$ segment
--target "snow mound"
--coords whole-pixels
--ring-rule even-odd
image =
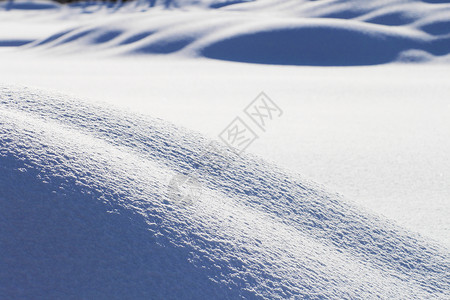
[[[211,159],[201,155],[209,141],[200,135],[156,119],[113,109],[100,104],[93,105],[62,95],[26,88],[2,86],[0,90],[0,246],[1,257],[0,280],[0,298],[85,298],[196,299],[263,298],[274,299],[294,297],[309,299],[375,298],[392,299],[447,299],[450,295],[450,262],[447,250],[352,206],[314,184],[251,156],[237,156],[219,144],[220,156],[230,167],[220,170],[211,165]],[[173,176],[187,173],[200,168],[197,179],[202,188],[202,196],[188,205],[170,198],[169,184]]]
[[[398,61],[410,56],[411,51],[421,53],[418,60],[430,60],[434,57],[448,56],[450,52],[450,5],[448,1],[423,1],[377,0],[365,1],[364,5],[355,0],[308,1],[286,0],[259,0],[241,2],[203,1],[167,2],[174,4],[162,9],[163,2],[155,2],[156,7],[140,6],[135,3],[127,4],[120,8],[102,7],[86,16],[85,8],[74,6],[70,9],[60,9],[65,20],[76,21],[78,25],[69,29],[65,28],[23,46],[50,54],[81,53],[98,53],[102,56],[109,55],[169,54],[190,57],[202,57],[252,63],[298,65],[371,65]],[[61,17],[53,16],[56,22],[62,22]]]
[[[61,7],[58,3],[49,1],[41,0],[34,0],[32,1],[4,1],[4,2],[0,4],[0,7],[5,9],[6,10],[51,10],[56,9]]]

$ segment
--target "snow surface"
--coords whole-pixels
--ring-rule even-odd
[[[425,61],[445,57],[447,61],[450,48],[450,3],[428,3],[423,1],[377,0],[365,1],[363,6],[357,1],[324,1],[260,0],[228,5],[215,1],[194,2],[190,1],[172,2],[178,9],[160,11],[161,7],[149,9],[144,2],[145,13],[136,8],[136,2],[120,7],[121,13],[114,13],[120,8],[96,5],[94,11],[88,7],[80,5],[58,9],[43,3],[51,13],[45,20],[55,18],[60,24],[48,30],[53,34],[27,44],[27,48],[31,48],[48,53],[105,52],[100,55],[135,54],[175,54],[193,57],[201,56],[211,58],[243,62],[290,65],[368,65],[399,61]],[[42,18],[42,14],[33,9],[27,22],[37,21]],[[67,24],[75,21],[78,25],[68,29]],[[6,39],[1,43],[14,45],[14,41]],[[19,45],[28,39],[15,40],[15,45]],[[94,12],[97,17],[90,17]]]
[[[0,2],[0,285],[0,298],[49,298],[230,299],[239,298],[362,299],[449,299],[450,193],[450,109],[449,100],[450,1],[402,1],[398,0],[344,1],[332,0],[180,1],[151,2],[137,1],[123,5],[86,3],[63,6],[45,1]],[[241,158],[217,144],[230,166],[220,171],[202,154],[208,144],[263,88],[286,112]],[[172,199],[169,187],[172,177],[199,168],[202,196],[188,206]],[[326,189],[306,178],[326,184]],[[22,87],[37,86],[47,90]]]
[[[358,210],[307,181],[251,156],[237,156],[227,149],[223,150],[230,167],[222,170],[204,167],[211,162],[200,155],[209,141],[199,135],[156,119],[93,105],[61,95],[31,89],[2,86],[0,92],[1,160],[0,195],[2,266],[0,273],[2,298],[99,298],[185,298],[200,299],[223,298],[323,298],[444,299],[449,296],[449,258],[446,250],[392,224],[386,220]],[[186,172],[204,166],[198,178],[203,187],[202,197],[190,205],[181,205],[168,196],[168,183],[174,174]]]

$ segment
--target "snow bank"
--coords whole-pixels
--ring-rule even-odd
[[[326,1],[261,0],[238,2],[202,1],[186,1],[170,2],[169,9],[161,2],[156,2],[156,7],[149,7],[147,2],[129,3],[120,8],[100,4],[94,9],[80,5],[63,8],[49,17],[59,30],[49,30],[48,35],[24,46],[49,54],[84,53],[98,53],[102,56],[111,55],[174,54],[187,57],[201,56],[216,59],[255,63],[293,65],[327,65],[331,66],[354,65],[369,65],[411,60],[416,61],[426,61],[448,55],[450,51],[450,4],[446,1],[435,2],[414,0],[406,1],[395,0],[387,1],[376,0],[366,1],[361,5],[360,1],[344,1],[340,0]],[[22,46],[26,41],[18,41],[11,46]],[[77,23],[73,27],[63,26],[67,22]]]
[[[84,102],[66,96],[25,88],[2,86],[0,90],[0,226],[0,298],[160,298],[169,299],[286,298],[294,296],[307,299],[335,298],[444,299],[449,297],[450,283],[448,276],[450,263],[447,251],[384,220],[363,212],[317,186],[254,157],[246,156],[238,157],[223,147],[221,158],[229,162],[230,167],[222,170],[204,167],[197,177],[202,186],[202,196],[190,205],[182,205],[169,197],[168,185],[172,177],[212,163],[200,155],[209,141],[197,134],[155,119]]]

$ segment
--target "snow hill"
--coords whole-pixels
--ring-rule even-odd
[[[250,154],[236,155],[222,144],[196,132],[147,115],[170,111],[164,117],[175,122],[177,110],[186,115],[201,107],[189,117],[194,119],[215,105],[222,108],[266,87],[278,93],[292,113],[289,122],[302,118],[283,139],[290,139],[301,126],[306,135],[325,134],[335,138],[315,147],[329,146],[352,151],[355,161],[368,153],[376,155],[366,165],[344,161],[347,166],[334,172],[340,175],[350,169],[375,165],[383,170],[369,170],[387,182],[369,201],[389,193],[402,171],[388,174],[391,168],[401,168],[403,164],[415,163],[422,176],[400,179],[410,195],[425,186],[413,208],[431,207],[419,218],[437,217],[440,228],[442,237],[448,229],[443,221],[446,209],[437,214],[428,213],[446,205],[449,193],[444,188],[448,162],[446,138],[446,98],[445,66],[420,68],[395,64],[362,68],[358,66],[402,62],[450,62],[450,1],[440,0],[170,0],[134,1],[122,5],[92,1],[67,5],[40,0],[19,0],[0,2],[0,286],[0,299],[429,299],[450,299],[450,252],[442,244],[396,225],[390,220],[367,211],[319,185]],[[339,144],[335,141],[360,126],[356,133],[369,136],[356,145],[374,146],[367,139],[384,139],[384,143],[406,140],[391,156],[382,153],[393,148],[352,149],[341,145],[354,142],[351,137]],[[75,93],[78,97],[3,82],[39,85]],[[396,200],[396,208],[405,208],[403,218],[412,212],[402,202],[410,201],[395,194],[379,205]],[[398,159],[411,146],[417,152],[391,167]],[[337,122],[343,118],[359,117],[348,128]],[[314,148],[303,147],[300,154],[313,159]],[[181,191],[174,190],[174,179],[179,181],[189,179]],[[347,66],[343,68],[290,67],[299,65],[318,66]],[[192,188],[196,197],[178,199]],[[221,110],[207,118],[225,119]],[[206,156],[204,151],[212,144],[216,150]],[[385,129],[393,132],[391,136],[376,135]],[[111,95],[110,103],[94,103]],[[128,101],[135,112],[125,110]],[[419,134],[407,132],[424,128]],[[226,167],[216,165],[219,159]],[[425,177],[425,183],[414,185]]]
[[[230,166],[221,170],[209,167],[198,173],[198,180],[202,187],[202,196],[189,205],[174,201],[169,195],[171,178],[211,164],[211,160],[201,156],[209,141],[200,135],[160,120],[85,102],[63,95],[28,88],[0,86],[0,254],[0,299],[106,298],[121,299],[257,299],[261,298],[340,299],[448,299],[450,295],[450,263],[448,251],[392,224],[388,221],[362,211],[296,175],[288,173],[259,159],[247,155],[237,156],[222,146],[222,157]]]
[[[9,6],[8,18],[17,14],[27,14],[28,28],[36,28],[35,36],[24,30],[24,38],[4,36],[0,45],[21,45],[25,48],[53,55],[71,53],[99,53],[103,57],[107,55],[134,55],[139,54],[166,55],[177,55],[187,57],[204,57],[223,60],[256,63],[290,65],[319,65],[336,66],[381,64],[396,61],[427,61],[435,59],[448,61],[450,50],[450,1],[424,0],[367,0],[363,2],[355,0],[325,0],[321,1],[277,0],[231,1],[142,1],[132,2],[120,7],[113,4],[76,4],[64,7],[46,2],[20,2]],[[24,27],[23,23],[10,25],[14,27]]]

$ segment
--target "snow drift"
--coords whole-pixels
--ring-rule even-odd
[[[397,61],[426,61],[441,57],[447,57],[450,52],[450,5],[448,1],[427,1],[373,0],[364,2],[343,0],[323,1],[260,0],[242,2],[194,1],[162,2],[156,2],[156,7],[149,7],[147,2],[140,6],[138,2],[119,7],[98,6],[93,10],[89,7],[77,5],[54,11],[50,18],[55,20],[55,27],[49,30],[46,36],[25,45],[25,39],[15,41],[5,40],[0,43],[30,48],[52,54],[99,52],[103,55],[172,54],[188,57],[206,57],[216,59],[254,63],[292,65],[320,65],[335,66],[380,64]],[[32,17],[40,20],[36,11]]]
[[[227,149],[222,147],[223,158],[231,165],[225,169],[205,168],[197,177],[203,188],[202,196],[190,205],[182,205],[169,197],[168,185],[173,175],[186,173],[212,163],[200,155],[209,141],[202,136],[159,120],[98,105],[94,105],[63,95],[25,88],[2,86],[0,90],[0,221],[0,298],[91,298],[190,299],[267,298],[274,299],[294,297],[309,299],[351,298],[374,299],[445,299],[450,296],[449,261],[448,251],[390,223],[358,209],[316,185],[251,156],[237,156]]]

